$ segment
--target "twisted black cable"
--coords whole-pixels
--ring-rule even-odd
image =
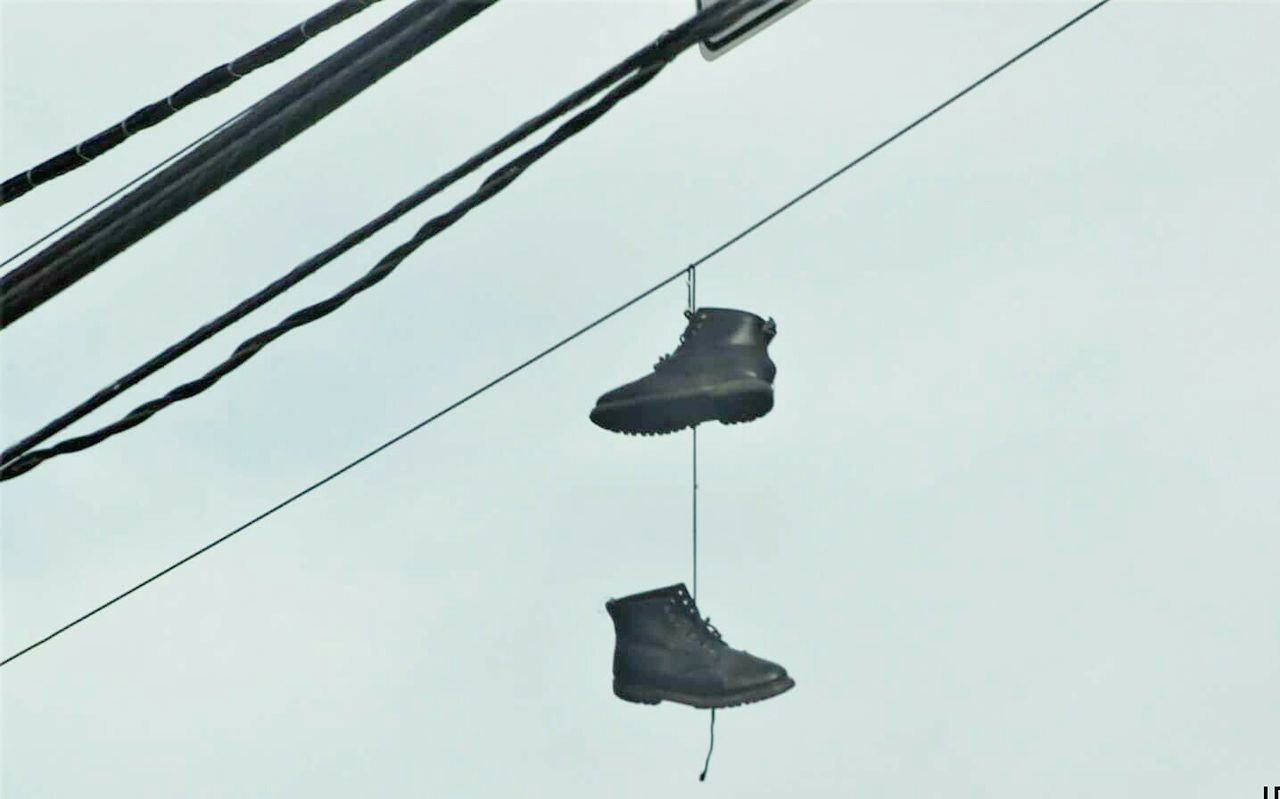
[[[406,7],[253,106],[236,122],[0,278],[0,328],[8,326],[211,194],[498,0],[411,0]]]
[[[412,252],[512,183],[530,165],[605,114],[622,99],[643,87],[676,55],[706,34],[736,20],[759,2],[719,5],[690,21],[702,24],[687,24],[667,34],[641,53],[646,63],[594,105],[566,121],[548,138],[491,174],[476,191],[449,210],[425,223],[413,237],[391,251],[363,276],[329,298],[295,312],[276,325],[242,342],[227,359],[197,379],[180,385],[162,396],[140,405],[122,418],[91,433],[67,439],[51,447],[29,452],[5,464],[0,470],[0,481],[11,479],[56,456],[85,449],[144,422],[165,407],[203,392],[258,353],[270,342],[292,330],[327,316],[355,296],[383,280]]]
[[[681,268],[635,296],[501,374],[466,395],[228,532],[38,640],[0,661],[0,668],[42,645],[224,542],[320,488],[475,398],[483,394],[608,321],[723,252],[841,175],[860,164],[986,82],[1107,4],[1110,0],[1099,1],[898,131],[828,175],[688,265]]]
[[[164,99],[150,104],[135,112],[122,121],[80,143],[5,181],[0,187],[0,205],[7,204],[40,185],[88,163],[140,131],[158,124],[196,101],[215,94],[251,72],[277,60],[294,51],[306,41],[348,19],[379,0],[341,0],[247,53],[208,71],[182,87]]]
[[[418,206],[553,121],[586,102],[636,69],[661,57],[662,39],[645,46],[546,110],[522,124],[469,159],[394,205],[390,209],[303,263],[105,387],[81,403],[6,449],[0,457],[0,475],[8,464],[34,447],[64,429],[253,311],[275,298]]]

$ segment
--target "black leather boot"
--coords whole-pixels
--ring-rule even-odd
[[[683,583],[606,602],[606,607],[615,625],[616,641],[613,665],[615,695],[627,701],[654,705],[665,699],[700,708],[720,708],[760,701],[789,690],[795,684],[782,666],[729,647],[708,620],[703,619]]]
[[[713,418],[727,424],[753,420],[767,413],[773,406],[772,382],[777,371],[766,350],[776,331],[775,323],[743,310],[703,308],[685,314],[689,322],[676,350],[656,363],[653,373],[600,396],[589,418],[598,426],[616,432],[645,435],[671,433]]]

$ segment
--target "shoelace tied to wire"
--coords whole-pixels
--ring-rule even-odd
[[[59,419],[5,451],[0,481],[11,479],[56,456],[86,449],[141,423],[168,406],[201,393],[260,352],[267,344],[292,330],[323,318],[389,275],[416,249],[514,182],[526,168],[603,116],[623,99],[645,86],[677,55],[704,37],[728,26],[762,4],[765,0],[749,0],[742,2],[715,5],[665,34],[626,62],[630,76],[621,81],[599,101],[562,124],[548,138],[492,173],[477,190],[450,210],[427,221],[412,238],[387,254],[366,274],[327,299],[297,311],[278,324],[242,342],[227,359],[201,376],[133,409],[126,416],[91,433],[67,439],[51,447],[18,454],[32,442],[46,436],[45,431],[54,426],[66,427]],[[449,183],[435,182],[423,198],[415,195],[283,278],[290,286],[337,256],[332,251],[350,249],[356,237],[362,240],[410,209],[409,201],[417,204]],[[123,381],[118,381],[98,394],[114,396]],[[275,284],[246,303],[251,304],[266,293],[277,293]],[[249,311],[238,306],[229,313],[238,318]],[[96,395],[88,401],[96,407],[107,400]],[[448,182],[458,179],[448,174]],[[133,380],[135,372],[125,377]]]

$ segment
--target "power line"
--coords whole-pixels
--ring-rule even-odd
[[[643,66],[661,61],[677,35],[695,36],[712,24],[722,25],[728,11],[723,9],[714,15],[694,18],[668,35],[648,44],[546,110],[522,124],[468,160],[397,203],[388,210],[320,253],[307,260],[256,293],[167,348],[36,431],[6,449],[0,457],[0,481],[21,472],[8,470],[9,465],[22,455],[245,316],[283,293],[421,204],[553,121],[574,109]],[[23,462],[34,467],[36,458],[51,457],[53,453],[42,451]],[[691,28],[696,22],[698,31]]]
[[[933,116],[1092,14],[1111,0],[1101,0],[1091,6],[889,137],[849,162],[690,264],[683,267],[630,299],[425,419],[220,537],[35,642],[0,661],[1,667],[55,638],[128,596],[314,491],[466,403],[529,367],[663,288],[737,243],[768,222]]]
[[[238,121],[26,261],[23,265],[0,278],[0,327],[8,326],[208,196],[488,7],[498,0],[413,0],[403,9],[250,108]]]
[[[88,163],[142,130],[156,125],[199,100],[215,94],[250,73],[289,54],[310,39],[362,11],[378,0],[341,0],[256,48],[199,76],[162,100],[147,105],[116,124],[0,184],[0,206],[7,204],[37,187]]]

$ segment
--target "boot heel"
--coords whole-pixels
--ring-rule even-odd
[[[627,686],[620,684],[616,679],[613,684],[613,688],[615,695],[619,698],[629,702],[652,705],[658,704],[661,699],[652,695],[644,689],[631,686]]]
[[[713,397],[714,417],[723,424],[733,424],[751,421],[764,416],[772,409],[774,402],[772,386],[761,380],[738,381],[717,391]]]

